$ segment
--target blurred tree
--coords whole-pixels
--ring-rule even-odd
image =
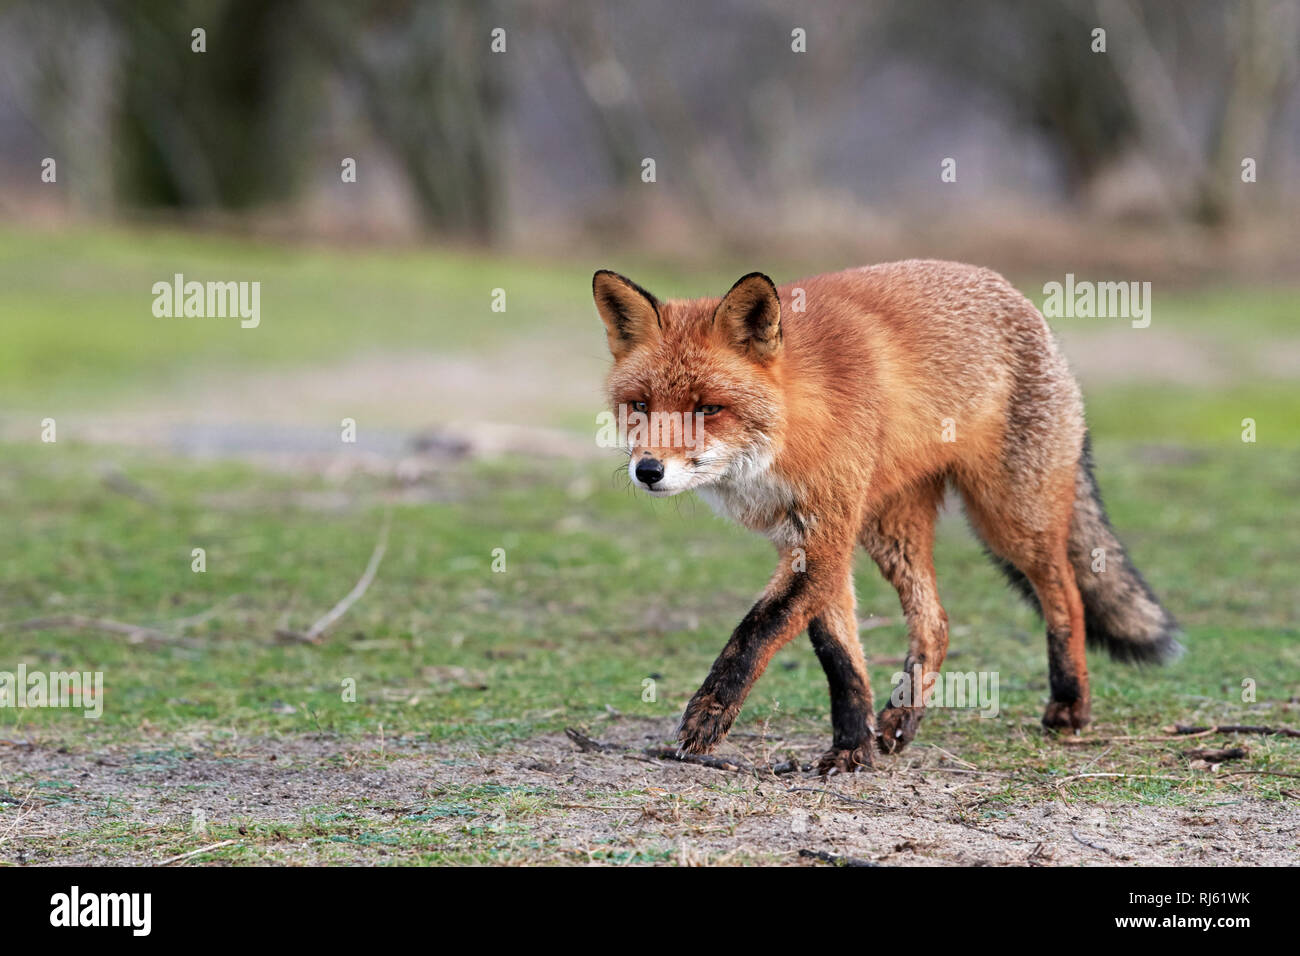
[[[502,120],[508,84],[511,43],[521,43],[519,36],[511,37],[508,20],[496,0],[443,0],[433,3],[399,0],[369,6],[328,0],[313,5],[302,22],[315,45],[361,98],[367,118],[377,136],[391,149],[411,184],[423,221],[432,229],[482,240],[491,239],[502,226],[504,194]],[[493,29],[505,28],[506,53],[490,53]]]
[[[1099,23],[1088,5],[1070,0],[1041,0],[1031,3],[1006,0],[956,7],[938,0],[920,0],[897,8],[891,27],[900,46],[915,58],[949,73],[962,82],[989,91],[1023,121],[1039,128],[1054,141],[1068,195],[1078,200],[1092,180],[1136,141],[1138,122],[1126,91],[1104,59],[1090,50],[1090,32]]]
[[[1209,181],[1202,190],[1201,217],[1209,221],[1230,219],[1239,205],[1242,157],[1260,157],[1267,149],[1270,130],[1297,78],[1297,51],[1300,47],[1300,4],[1292,0],[1248,0],[1237,8],[1233,40],[1234,61],[1232,75],[1216,128]]]
[[[296,28],[305,6],[301,0],[121,0],[106,5],[118,29],[119,80],[115,129],[116,180],[120,197],[129,205],[195,208],[244,208],[289,197],[308,157],[306,117],[316,102],[312,82],[317,78]],[[193,50],[192,30],[204,29],[206,53]]]
[[[1242,0],[1238,3],[1160,3],[1153,0],[1043,0],[1029,4],[1008,0],[956,8],[936,0],[920,0],[897,9],[893,25],[897,38],[912,56],[991,92],[1047,134],[1058,148],[1068,193],[1080,200],[1091,182],[1136,149],[1156,168],[1172,213],[1212,226],[1229,221],[1240,201],[1240,162],[1246,155],[1259,159],[1266,149],[1269,125],[1295,83],[1299,19],[1297,0]],[[1211,104],[1198,103],[1185,90],[1202,85],[1206,76],[1220,76]],[[1089,42],[1093,28],[1106,29],[1106,54],[1094,53]]]
[[[1191,218],[1213,227],[1232,220],[1241,202],[1241,163],[1244,156],[1259,160],[1267,147],[1269,125],[1296,79],[1296,51],[1300,38],[1300,5],[1294,0],[1243,0],[1220,9],[1221,19],[1197,47],[1214,50],[1215,41],[1222,43],[1223,56],[1217,66],[1224,76],[1206,137],[1198,137],[1190,126],[1190,115],[1178,92],[1173,45],[1152,34],[1149,17],[1127,0],[1099,0],[1098,11],[1121,28],[1136,54],[1115,60],[1117,73],[1140,121],[1141,136],[1147,148],[1167,164],[1179,188],[1180,203]]]
[[[26,164],[48,155],[58,160],[58,177],[75,207],[103,214],[112,208],[111,118],[116,75],[114,25],[104,10],[67,0],[45,0],[41,3],[0,4],[0,102],[18,112],[32,136],[25,142],[3,144],[23,151]],[[70,32],[65,25],[75,17],[79,29]]]
[[[337,169],[338,157],[374,148],[397,163],[420,221],[431,231],[489,242],[503,235],[510,181],[556,187],[541,203],[597,234],[625,234],[631,223],[664,234],[730,227],[741,238],[775,216],[809,224],[837,213],[840,197],[895,212],[917,197],[895,191],[917,138],[945,139],[948,126],[1006,160],[1005,132],[1017,119],[1032,132],[1016,138],[1030,162],[1002,170],[997,188],[1014,191],[1019,170],[1060,169],[1059,181],[1035,189],[1116,213],[1154,212],[1216,225],[1233,221],[1250,190],[1241,189],[1241,160],[1252,156],[1276,183],[1294,127],[1274,132],[1296,83],[1300,0],[1180,0],[1001,0],[959,5],[943,0],[874,5],[838,0],[798,6],[783,0],[697,0],[665,17],[662,7],[577,0],[107,0],[86,9],[72,0],[19,0],[0,7],[0,96],[19,113],[22,149],[56,152],[74,201],[90,209],[123,208],[250,209],[292,200],[309,173]],[[639,177],[645,156],[658,162],[659,187],[647,190]],[[793,27],[806,31],[807,53],[790,48]],[[192,51],[191,30],[206,30],[206,52]],[[505,29],[506,53],[490,49],[495,28]],[[1095,28],[1107,30],[1105,53],[1093,51]],[[394,193],[353,190],[361,202]],[[537,152],[535,157],[510,152],[516,142]]]

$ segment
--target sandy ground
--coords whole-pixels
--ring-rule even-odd
[[[158,863],[179,852],[195,810],[202,810],[210,825],[301,824],[311,813],[353,813],[360,834],[405,831],[408,839],[398,851],[380,841],[329,842],[290,838],[271,845],[265,862],[396,862],[419,851],[422,834],[466,835],[464,845],[501,851],[501,862],[583,863],[619,852],[666,863],[768,862],[795,865],[1149,865],[1294,864],[1300,842],[1300,815],[1284,804],[1218,792],[1197,803],[1173,808],[1085,802],[1047,781],[1025,781],[1014,802],[996,800],[1017,777],[959,767],[931,748],[888,760],[875,772],[821,778],[804,772],[729,771],[647,757],[642,749],[662,741],[671,729],[666,723],[615,719],[599,728],[601,741],[615,749],[584,753],[562,734],[543,736],[494,753],[376,738],[349,744],[321,737],[215,744],[198,740],[175,751],[133,753],[123,748],[76,754],[11,743],[0,747],[0,781],[19,811],[0,815],[0,859],[14,864]],[[522,816],[481,805],[481,812],[430,818],[426,808],[445,794],[486,786],[523,788],[540,796]],[[724,752],[758,765],[791,751],[807,760],[819,752],[817,739],[758,740],[752,736],[734,741]],[[529,850],[484,834],[508,816],[525,828]],[[91,840],[78,835],[105,823],[107,807],[119,832],[139,839]],[[149,836],[168,829],[175,839],[150,844]]]

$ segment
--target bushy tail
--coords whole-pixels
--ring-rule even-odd
[[[1088,644],[1104,649],[1113,659],[1141,664],[1166,662],[1184,651],[1177,639],[1178,625],[1172,615],[1161,605],[1137,569],[1133,566],[1109,522],[1095,480],[1089,439],[1086,435],[1076,482],[1076,494],[1069,543],[1069,555],[1085,610],[1085,627]],[[993,557],[1012,585],[1038,610],[1038,601],[1030,581],[1012,563]],[[1101,563],[1093,554],[1099,548],[1104,552],[1104,572],[1093,568]]]

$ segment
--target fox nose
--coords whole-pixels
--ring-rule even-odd
[[[635,474],[639,481],[651,486],[664,478],[664,467],[659,460],[652,458],[645,458],[636,463]]]

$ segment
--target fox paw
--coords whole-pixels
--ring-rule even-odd
[[[734,719],[734,712],[719,702],[710,694],[698,694],[689,702],[678,728],[679,752],[693,754],[710,754],[726,735]]]
[[[924,715],[924,707],[890,707],[883,708],[877,719],[878,734],[877,741],[882,753],[891,754],[901,750],[915,737],[921,720]]]
[[[817,772],[824,776],[842,773],[858,772],[874,768],[874,747],[869,741],[855,748],[831,748],[817,762]]]
[[[1042,723],[1045,728],[1052,731],[1070,729],[1077,733],[1090,723],[1090,703],[1087,697],[1083,697],[1070,702],[1050,700],[1043,714]]]

